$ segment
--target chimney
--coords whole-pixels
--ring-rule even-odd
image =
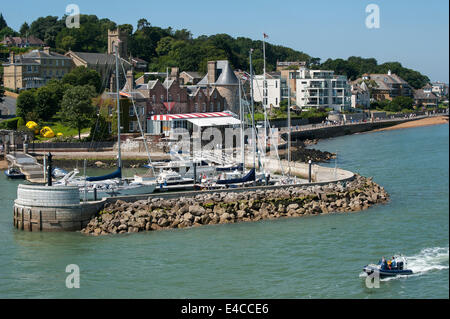
[[[50,47],[47,46],[43,48],[44,53],[48,54],[49,56],[50,54]]]
[[[135,87],[134,78],[134,72],[132,70],[128,70],[126,76],[126,91],[127,89],[130,93]]]
[[[171,79],[178,81],[179,81],[179,68],[177,67],[172,67],[171,70],[171,76],[170,74]]]
[[[208,61],[208,69],[207,67],[208,73],[208,83],[210,84],[214,84],[216,81],[216,61]]]

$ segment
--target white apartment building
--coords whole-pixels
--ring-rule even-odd
[[[337,111],[349,110],[351,106],[351,89],[346,77],[341,75],[338,76],[334,75],[334,71],[318,70],[312,70],[305,68],[300,68],[296,75],[296,104],[301,108],[332,108]]]
[[[253,84],[254,102],[263,102],[263,99],[266,99],[263,104],[267,105],[269,107],[276,107],[276,108],[280,107],[281,97],[281,80],[279,76],[271,75],[266,73],[266,87],[264,87],[264,75],[258,75],[254,76],[253,80]]]
[[[431,83],[432,87],[432,93],[436,94],[438,97],[442,97],[448,95],[449,91],[449,88],[447,84],[440,82],[435,82]]]

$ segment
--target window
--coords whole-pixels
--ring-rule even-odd
[[[206,112],[206,103],[204,103],[202,104],[203,108],[203,112]]]
[[[221,109],[221,104],[219,101],[217,104],[217,111],[220,111]]]
[[[178,103],[179,102],[181,102],[181,98],[179,93],[177,96]]]
[[[196,112],[200,111],[198,109],[198,103],[195,103],[194,107],[194,111]]]
[[[61,66],[64,66],[64,60],[61,60]]]
[[[59,66],[59,60],[55,60],[55,65],[58,66]]]
[[[110,106],[108,106],[108,115],[111,116],[112,116],[112,107]]]
[[[164,95],[161,95],[160,98],[161,98],[161,102],[164,102]]]
[[[129,116],[134,116],[134,109],[135,108],[131,107],[129,109]]]
[[[134,123],[135,122],[131,121],[129,123],[129,131],[132,132],[134,131]]]
[[[155,103],[156,103],[156,97],[154,94],[152,97],[152,102]]]
[[[107,122],[108,133],[112,133],[112,127],[111,122]]]
[[[27,66],[27,72],[32,72],[32,66]]]
[[[210,111],[213,112],[214,112],[214,103],[212,102],[210,102]]]

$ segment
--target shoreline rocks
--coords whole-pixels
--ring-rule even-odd
[[[375,204],[384,203],[389,200],[389,196],[385,190],[369,178],[356,175],[354,180],[344,183],[330,184],[323,186],[288,187],[271,190],[244,191],[235,193],[231,192],[199,194],[191,198],[182,197],[174,199],[154,198],[129,203],[119,200],[106,205],[89,223],[81,232],[93,236],[130,233],[168,229],[195,227],[206,225],[256,221],[268,219],[295,217],[344,212],[354,212],[364,210]]]

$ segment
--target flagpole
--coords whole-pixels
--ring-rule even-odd
[[[167,89],[167,101],[166,99],[167,105],[167,114],[169,114],[169,76],[168,67],[166,67],[166,73]]]

